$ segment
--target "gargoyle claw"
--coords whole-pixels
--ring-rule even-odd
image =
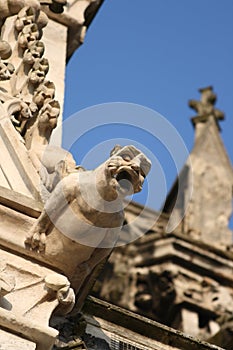
[[[45,250],[46,239],[46,235],[45,233],[41,233],[41,234],[37,232],[35,233],[30,235],[26,238],[25,243],[26,247],[27,247],[31,250],[35,251],[39,253],[40,252],[44,252]]]

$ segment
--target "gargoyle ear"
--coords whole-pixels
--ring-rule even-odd
[[[115,145],[113,149],[111,150],[110,155],[111,156],[112,156],[117,153],[117,152],[123,148],[123,147],[119,145]]]

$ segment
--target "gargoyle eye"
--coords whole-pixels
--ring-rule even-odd
[[[122,156],[123,160],[128,161],[128,162],[132,160],[131,156],[127,154],[123,154]]]

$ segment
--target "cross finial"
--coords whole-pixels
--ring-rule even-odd
[[[194,125],[198,122],[206,122],[210,116],[213,116],[217,122],[224,119],[224,113],[214,107],[215,103],[216,103],[217,97],[215,93],[213,92],[213,88],[210,86],[204,88],[200,88],[199,91],[201,93],[201,97],[200,101],[194,100],[190,100],[189,102],[189,106],[197,112],[197,116],[193,117],[192,121]]]

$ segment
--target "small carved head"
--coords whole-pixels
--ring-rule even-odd
[[[0,80],[9,80],[12,75],[13,74],[15,70],[14,66],[10,63],[1,61],[1,57],[0,59]]]
[[[18,42],[19,46],[23,48],[27,48],[38,39],[39,39],[39,33],[38,28],[36,24],[30,24],[26,26],[25,26],[19,34],[18,38]]]
[[[32,43],[28,45],[28,49],[24,52],[23,61],[26,63],[31,65],[35,63],[37,59],[41,58],[43,56],[44,50],[44,46],[43,42],[39,41],[35,41],[37,42],[32,42]]]
[[[46,58],[42,58],[42,59],[37,60],[34,64],[31,72],[29,78],[31,83],[34,84],[39,84],[43,82],[47,73],[49,69],[49,64],[47,59]]]
[[[49,81],[44,81],[43,83],[39,85],[35,91],[34,98],[33,96],[33,101],[38,107],[42,107],[45,103],[50,101],[50,100],[54,98],[55,94],[55,86],[53,82]]]
[[[60,111],[60,106],[59,102],[55,100],[51,100],[51,101],[47,103],[42,107],[38,116],[38,126],[40,130],[48,129],[50,130],[55,128],[57,124],[57,119],[59,115]]]
[[[19,31],[20,31],[26,26],[35,22],[36,16],[36,12],[34,8],[30,7],[24,7],[19,11],[15,24],[15,28]]]

